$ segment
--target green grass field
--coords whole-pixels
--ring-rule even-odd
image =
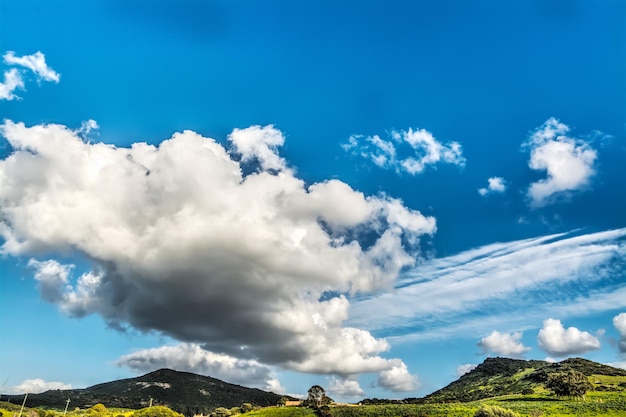
[[[459,417],[472,417],[482,404],[495,405],[514,411],[521,416],[540,417],[580,417],[584,416],[611,417],[626,416],[626,391],[594,391],[587,394],[586,399],[556,399],[555,397],[543,394],[525,395],[511,395],[471,402],[438,404],[399,404],[356,406],[332,406],[331,410],[333,417],[436,417],[440,416]],[[241,415],[248,417],[316,417],[315,412],[311,409],[299,407],[268,407]],[[109,409],[105,415],[95,416],[87,410],[73,410],[67,413],[67,417],[132,417],[133,410]],[[62,417],[62,410],[43,410],[25,408],[22,417]],[[17,417],[20,409],[13,404],[0,403],[1,417]],[[597,386],[606,386],[617,385],[624,379],[615,379],[611,377],[598,377],[595,381]]]

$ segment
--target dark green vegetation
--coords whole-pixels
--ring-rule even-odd
[[[589,381],[587,376],[580,372],[570,369],[566,371],[549,374],[546,382],[544,386],[559,397],[567,397],[584,398],[586,394],[589,390],[593,389],[593,385]]]
[[[607,417],[626,417],[626,396],[624,392],[589,392],[586,400],[560,399],[547,395],[543,396],[539,395],[528,396],[516,395],[506,396],[490,399],[462,403],[458,402],[423,404],[390,404],[372,405],[357,407],[344,406],[340,407],[331,407],[333,417],[475,417],[481,408],[491,407],[505,410],[501,415],[494,411],[494,416],[549,417],[580,417],[584,416]]]
[[[200,412],[216,417],[229,417],[244,413],[246,417],[431,417],[439,416],[464,417],[562,417],[585,416],[608,417],[626,416],[626,371],[581,359],[571,359],[555,364],[539,361],[530,361],[496,358],[490,358],[460,379],[426,397],[401,400],[363,400],[363,406],[327,405],[324,388],[314,385],[309,392],[311,407],[272,407],[280,402],[281,396],[225,383],[221,381],[192,374],[163,370],[136,378],[97,385],[86,390],[52,391],[42,394],[43,398],[52,398],[55,393],[58,402],[35,409],[27,408],[22,417],[63,417],[63,409],[69,393],[89,391],[93,402],[88,406],[80,406],[73,396],[70,410],[66,417],[182,417],[164,407],[154,407],[136,411],[116,409],[110,404],[138,401],[144,406],[151,396],[156,404],[165,404],[169,399],[174,409],[188,416]],[[12,404],[0,403],[1,417],[16,417],[23,397],[17,395]],[[268,395],[268,402],[254,401],[254,395]],[[184,401],[203,401],[194,408]],[[201,400],[195,397],[197,391],[201,393]]]
[[[30,394],[27,399],[26,406],[53,408],[63,410],[67,399],[71,398],[71,407],[87,408],[99,403],[109,407],[136,409],[147,407],[152,399],[154,405],[164,405],[187,416],[199,413],[207,414],[218,407],[240,407],[244,403],[250,403],[256,406],[265,406],[276,405],[281,397],[277,394],[230,384],[220,380],[191,373],[161,369],[136,378],[125,379],[96,385],[85,389],[61,390],[52,390],[39,394]],[[3,395],[2,398],[16,404],[21,404],[24,395]]]

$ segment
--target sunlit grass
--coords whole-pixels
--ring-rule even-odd
[[[331,410],[333,417],[471,417],[483,405],[496,405],[513,411],[524,417],[573,417],[584,416],[607,417],[626,417],[626,391],[592,391],[587,394],[586,399],[558,399],[554,396],[545,394],[521,395],[505,395],[494,398],[464,403],[400,404],[356,406],[332,406]],[[315,411],[302,407],[267,407],[240,415],[248,417],[316,417]],[[134,410],[120,409],[107,409],[106,415],[95,416],[86,410],[69,410],[66,417],[132,417]],[[46,410],[25,408],[23,417],[62,417],[62,410]],[[1,417],[16,417],[19,410],[14,404],[0,403]],[[609,377],[597,379],[602,384],[618,383],[622,381]]]
[[[316,415],[312,409],[301,407],[267,407],[259,410],[255,410],[248,413],[244,414],[244,416],[255,417],[313,417]]]

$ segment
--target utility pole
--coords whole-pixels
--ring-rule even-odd
[[[63,415],[64,416],[66,415],[69,404],[71,400],[69,398],[66,400],[66,404],[65,409]]]
[[[26,401],[27,397],[28,397],[29,391],[27,391],[24,397],[24,399],[20,410],[19,415],[18,417],[21,417]]]
[[[154,398],[150,397],[149,408],[151,408],[152,407],[153,399]]]

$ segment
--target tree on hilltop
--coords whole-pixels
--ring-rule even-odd
[[[549,374],[545,384],[546,388],[550,390],[559,397],[579,397],[584,399],[587,391],[593,388],[587,377],[582,373],[571,369],[564,372],[558,372]]]
[[[325,392],[324,388],[318,385],[315,385],[308,389],[308,396],[307,400],[309,404],[317,407],[321,406],[323,400],[325,396]]]

